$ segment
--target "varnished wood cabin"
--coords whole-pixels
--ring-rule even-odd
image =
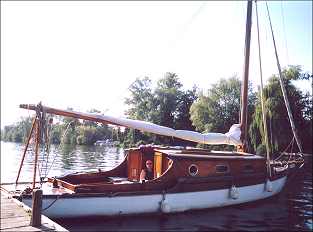
[[[167,148],[155,146],[142,146],[138,148],[133,148],[126,150],[127,155],[121,164],[111,170],[85,173],[77,173],[55,178],[49,178],[49,182],[52,182],[55,187],[62,186],[76,193],[86,193],[127,194],[150,194],[154,192],[180,192],[195,191],[219,189],[235,185],[239,187],[259,183],[264,183],[267,177],[266,172],[265,158],[252,154],[236,152],[224,152],[210,151],[202,149],[183,149]],[[139,177],[140,173],[148,159],[152,160],[154,164],[154,179],[143,183],[139,182]]]

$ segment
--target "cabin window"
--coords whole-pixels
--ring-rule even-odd
[[[189,174],[192,176],[196,176],[198,173],[198,169],[197,165],[193,164],[192,163],[189,167]]]
[[[225,173],[229,172],[229,169],[228,165],[216,165],[216,173]]]
[[[254,172],[254,167],[251,165],[244,165],[243,170],[241,170],[245,173],[250,173]]]

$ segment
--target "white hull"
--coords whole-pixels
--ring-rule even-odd
[[[166,213],[182,212],[184,211],[198,209],[212,208],[238,204],[254,201],[270,197],[280,192],[286,183],[287,178],[286,176],[271,182],[271,191],[267,188],[265,183],[261,184],[242,187],[237,188],[237,198],[231,196],[230,189],[213,190],[207,191],[180,193],[145,195],[128,196],[106,197],[89,197],[67,198],[61,198],[55,201],[54,199],[45,199],[44,195],[42,208],[44,209],[52,203],[53,203],[50,207],[43,211],[43,214],[49,217],[54,218],[84,217],[87,216],[109,216],[134,214],[155,213],[161,212]],[[31,206],[31,199],[23,199],[23,201],[26,205]]]

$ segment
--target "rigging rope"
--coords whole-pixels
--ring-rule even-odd
[[[49,159],[49,148],[48,129],[46,117],[46,113],[44,109],[43,110],[41,104],[39,104],[40,109],[36,112],[37,114],[38,122],[37,126],[38,124],[40,128],[39,142],[40,150],[43,150],[42,154],[41,159],[38,163],[37,165],[40,182],[42,185],[42,180],[46,177],[47,171],[47,167]],[[42,173],[44,172],[45,173],[45,177],[42,177]],[[44,171],[44,163],[46,167]],[[40,162],[40,166],[39,164]]]
[[[292,131],[296,140],[300,153],[303,153],[303,151],[300,140],[297,134],[294,122],[293,115],[292,115],[289,103],[287,96],[286,90],[283,81],[283,75],[281,69],[281,67],[279,61],[278,54],[275,41],[274,34],[271,21],[270,15],[267,2],[266,1],[267,12],[271,30],[272,36],[275,52],[276,59],[278,71],[279,71],[279,79],[283,96],[289,119],[291,125]]]
[[[41,146],[40,150],[43,150],[41,158],[37,164],[38,173],[40,180],[41,185],[43,183],[42,182],[48,175],[55,161],[57,154],[58,153],[55,153],[51,164],[49,168],[48,169],[49,160],[50,148],[51,134],[51,130],[52,118],[49,119],[48,124],[50,125],[47,125],[47,121],[45,117],[45,113],[42,109],[37,111],[38,124],[37,124],[40,128],[39,143]],[[56,150],[59,150],[61,145],[62,145],[65,135],[66,135],[70,125],[75,121],[73,120],[68,123],[68,124],[61,138],[59,146]]]
[[[60,148],[63,143],[64,138],[67,133],[68,130],[70,125],[75,121],[73,120],[69,122],[66,128],[66,129],[63,134],[61,138],[60,143],[57,149],[58,150],[60,150]],[[57,155],[57,153],[55,153],[53,159],[53,160],[46,174],[45,178],[46,178],[54,163]]]
[[[291,145],[291,151],[290,149],[291,153],[293,149],[293,146],[295,138],[293,137],[291,141],[288,146],[287,146],[283,152],[286,152],[289,148]]]
[[[39,167],[38,167],[40,178],[41,181],[47,177],[48,173],[47,174],[49,160],[50,148],[51,124],[50,126],[51,120],[48,121],[48,125],[47,122],[47,120],[45,119],[41,129],[43,130],[42,136],[43,135],[41,142],[42,140],[42,147],[43,145],[42,151],[43,149],[42,155],[43,160],[41,162],[41,166],[39,170]],[[41,176],[41,172],[42,174],[44,169],[44,174],[45,175]]]
[[[270,177],[271,177],[270,158],[270,151],[269,147],[268,136],[266,120],[266,113],[264,104],[263,87],[263,79],[262,70],[261,51],[260,44],[259,27],[258,10],[257,5],[257,1],[255,1],[256,10],[257,28],[257,39],[258,43],[259,59],[259,66],[260,76],[261,92],[260,90],[261,98],[261,102],[262,116],[264,135],[266,148],[267,162],[267,170]]]
[[[281,0],[281,7],[282,21],[284,34],[285,44],[286,53],[287,65],[289,65],[289,58],[287,44],[287,40],[285,26],[284,14],[283,9],[283,3]]]

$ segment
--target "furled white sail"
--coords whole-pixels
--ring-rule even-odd
[[[89,117],[96,117],[97,119],[105,121],[113,124],[131,128],[146,132],[167,136],[179,138],[185,140],[206,144],[219,144],[238,145],[242,145],[240,138],[241,132],[239,124],[233,124],[228,133],[222,134],[224,133],[206,133],[202,134],[194,131],[182,130],[175,130],[171,128],[166,127],[143,121],[124,118],[120,118],[106,115],[101,115],[85,113],[84,114]]]
[[[68,110],[62,110],[48,107],[40,105],[40,107],[33,105],[21,104],[20,107],[26,109],[37,110],[39,109],[44,112],[49,113],[71,117],[94,121],[103,123],[116,125],[136,129],[141,131],[146,132],[167,136],[179,138],[185,140],[206,144],[219,144],[238,145],[242,145],[240,138],[241,133],[240,124],[233,124],[228,133],[208,133],[202,134],[194,131],[180,130],[175,130],[171,128],[166,127],[143,121],[124,118],[120,118],[112,116],[106,115],[102,115],[91,113],[85,113]]]

